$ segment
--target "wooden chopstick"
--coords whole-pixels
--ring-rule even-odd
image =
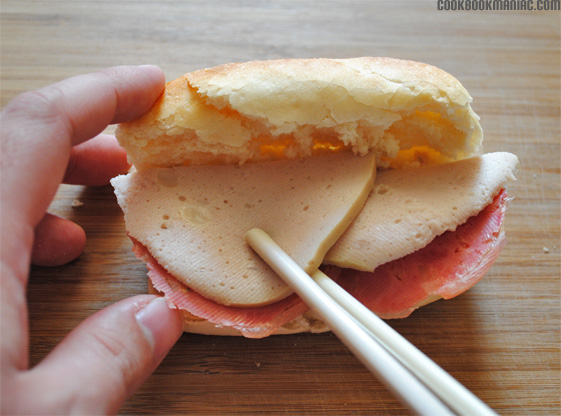
[[[442,400],[455,411],[460,414],[473,415],[497,415],[494,411],[412,344],[362,304],[321,271],[317,271],[312,277],[317,284],[360,323],[365,326],[378,341]]]
[[[257,253],[302,299],[309,306],[316,311],[324,321],[339,338],[370,371],[376,375],[390,390],[415,412],[424,415],[449,415],[453,414],[436,396],[404,367],[354,319],[310,278],[265,232],[259,229],[252,229],[246,233],[246,241]]]
[[[437,415],[452,414],[451,409],[462,415],[497,415],[490,408],[420,351],[323,273],[318,271],[311,277],[290,258],[262,229],[251,229],[246,235],[247,242],[256,252],[323,320],[340,339],[370,371],[376,375],[390,390],[415,412],[427,415]]]

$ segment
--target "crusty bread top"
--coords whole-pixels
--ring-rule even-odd
[[[362,154],[372,150],[377,153],[381,165],[389,158],[394,158],[400,149],[425,146],[450,159],[461,159],[476,153],[482,141],[482,133],[478,118],[470,106],[471,98],[460,82],[444,71],[426,64],[388,58],[356,58],[352,59],[290,59],[228,64],[189,73],[167,84],[164,92],[148,114],[138,120],[120,125],[116,136],[138,169],[156,166],[217,163],[242,163],[246,161],[299,157],[344,148]]]

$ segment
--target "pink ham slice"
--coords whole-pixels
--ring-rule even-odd
[[[449,299],[458,295],[472,287],[484,276],[498,256],[506,242],[504,233],[501,229],[508,201],[507,193],[503,190],[495,197],[493,202],[479,214],[471,218],[453,232],[447,232],[436,238],[426,247],[403,258],[381,265],[373,272],[360,272],[348,269],[342,271],[339,284],[380,317],[386,319],[406,317],[419,307],[439,298]]]
[[[240,331],[245,336],[249,338],[262,338],[270,335],[280,327],[301,315],[309,309],[298,296],[294,294],[276,303],[261,307],[247,308],[231,307],[219,304],[200,295],[189,289],[170,274],[157,262],[143,245],[133,239],[133,251],[136,257],[146,262],[149,276],[155,289],[164,294],[169,303],[181,310],[185,310],[194,315],[220,326],[232,327]]]
[[[331,268],[338,275],[336,279],[341,286],[381,317],[385,319],[406,317],[417,308],[439,298],[449,299],[460,294],[475,285],[486,273],[498,256],[505,242],[504,234],[501,230],[508,199],[504,189],[480,214],[471,218],[453,232],[445,232],[424,248],[407,256],[380,266],[373,272],[361,272],[349,269],[338,270]],[[187,288],[161,267],[144,246],[133,239],[133,251],[137,257],[147,263],[149,276],[155,289],[163,293],[170,304],[217,325],[235,328],[248,338],[261,338],[272,334],[280,327],[306,312],[308,308],[295,294],[271,305],[253,308],[244,308],[224,306],[208,299]]]

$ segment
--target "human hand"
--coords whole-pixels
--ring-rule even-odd
[[[148,110],[164,87],[164,75],[158,67],[145,66],[141,67],[118,67],[65,80],[37,91],[25,93],[13,100],[0,115],[1,139],[1,198],[0,341],[1,367],[0,398],[2,414],[56,414],[65,413],[104,414],[117,412],[124,401],[156,368],[182,333],[178,312],[169,309],[164,299],[149,295],[142,295],[120,301],[89,317],[75,329],[38,365],[29,370],[27,308],[25,295],[30,263],[41,265],[60,265],[75,259],[85,247],[85,232],[78,226],[70,221],[45,213],[61,181],[91,185],[107,184],[110,178],[127,170],[126,156],[112,136],[100,134],[108,124],[130,120],[138,117]]]

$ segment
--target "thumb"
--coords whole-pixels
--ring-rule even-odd
[[[164,298],[147,295],[141,295],[121,301],[102,310],[86,319],[73,331],[34,369],[22,374],[18,390],[30,395],[33,400],[20,400],[31,408],[18,409],[27,414],[61,413],[100,414],[116,413],[124,402],[149,376],[157,367],[181,335],[181,320],[177,311],[169,309]],[[41,397],[46,403],[38,403],[36,397]]]

